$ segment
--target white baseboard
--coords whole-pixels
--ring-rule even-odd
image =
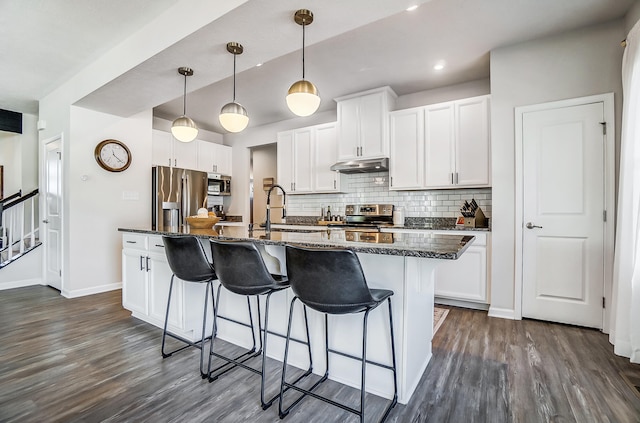
[[[489,308],[488,315],[489,317],[493,317],[514,320],[521,320],[517,318],[516,318],[514,309],[497,308],[497,307],[490,306]]]
[[[19,288],[28,286],[39,285],[43,284],[41,278],[34,278],[32,279],[28,279],[16,281],[12,281],[0,283],[0,290]]]
[[[490,309],[488,304],[452,299],[441,297],[435,296],[435,304],[440,304],[453,306],[458,307],[474,309],[479,310],[486,310]]]
[[[90,295],[111,291],[121,289],[122,287],[122,282],[117,283],[102,285],[94,287],[76,290],[62,290],[61,295],[67,298],[75,298]]]

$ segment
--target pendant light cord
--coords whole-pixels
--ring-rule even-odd
[[[184,78],[184,82],[183,101],[183,116],[186,116],[186,86],[187,76],[185,73]]]
[[[233,101],[235,104],[236,94],[236,58],[237,54],[235,53],[233,54],[234,58],[233,79]]]
[[[303,66],[302,73],[302,78],[304,81],[305,77],[305,29],[306,23],[303,23],[302,27],[303,29],[303,37],[302,56],[302,68]]]

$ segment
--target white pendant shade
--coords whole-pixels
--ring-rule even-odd
[[[178,140],[182,142],[191,142],[197,137],[198,133],[198,128],[193,120],[186,116],[182,116],[174,120],[171,129],[173,136]]]
[[[249,122],[249,118],[246,109],[241,105],[235,102],[231,102],[222,107],[219,117],[219,120],[224,129],[230,132],[235,133],[240,132],[246,128]]]
[[[291,86],[286,97],[287,106],[292,112],[298,116],[311,116],[319,107],[321,100],[318,95],[316,87],[310,82],[303,79],[296,82]]]

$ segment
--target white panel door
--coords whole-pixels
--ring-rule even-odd
[[[339,190],[338,181],[338,176],[335,172],[330,170],[331,166],[337,162],[337,136],[336,123],[316,126],[314,129],[315,133],[314,146],[315,165],[313,170],[314,178],[314,191],[330,192]]]
[[[61,141],[59,138],[46,144],[45,145],[45,173],[44,177],[45,193],[44,217],[45,247],[44,271],[45,283],[59,290],[62,290],[62,206],[62,170]]]
[[[453,186],[454,171],[455,167],[454,144],[454,107],[452,103],[448,103],[430,107],[425,109],[425,184],[426,188],[449,187]]]
[[[583,105],[523,113],[523,280],[522,315],[526,317],[597,328],[602,328],[603,316],[602,304],[604,284],[604,138],[601,123],[604,119],[604,107],[601,102]]]
[[[406,189],[418,189],[422,187],[424,182],[424,109],[420,108],[406,111],[392,113],[390,117],[390,130],[391,134],[390,141],[390,182],[389,186],[391,190]]]

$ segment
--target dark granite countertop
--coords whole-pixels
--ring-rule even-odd
[[[344,248],[363,253],[405,256],[442,259],[458,259],[473,241],[473,236],[416,233],[393,234],[394,242],[390,244],[358,242],[349,241],[345,240],[345,231],[341,229],[328,229],[324,231],[289,231],[273,230],[268,234],[262,229],[248,231],[246,226],[242,227],[231,226],[223,229],[220,233],[216,230],[210,229],[187,229],[182,232],[168,232],[131,228],[119,228],[119,231],[155,235],[193,235],[203,239],[214,238],[236,240],[250,240],[267,245],[281,245],[292,244],[313,247],[333,247]]]
[[[491,227],[481,227],[475,228],[456,225],[456,218],[446,218],[430,217],[416,218],[410,217],[405,219],[405,225],[380,226],[380,228],[388,229],[419,230],[458,231],[472,231],[491,232]],[[313,226],[324,227],[327,225],[318,225],[318,217],[308,216],[289,216],[286,223],[278,223],[272,225],[303,226]]]

